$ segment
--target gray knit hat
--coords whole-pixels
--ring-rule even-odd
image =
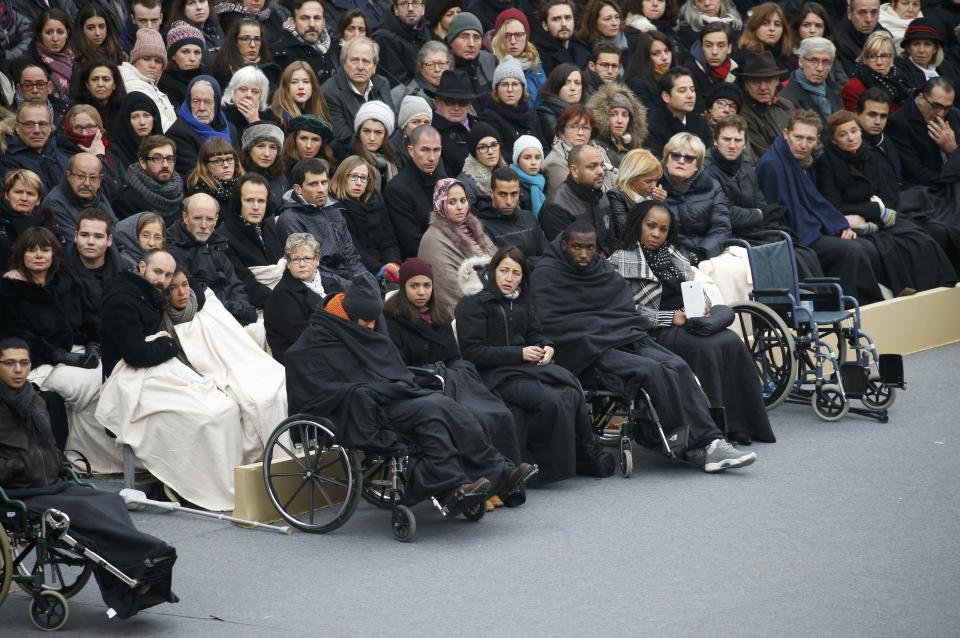
[[[270,123],[258,123],[247,128],[244,132],[241,139],[242,150],[247,150],[262,141],[269,141],[275,143],[278,149],[282,148],[284,140],[284,132],[277,126]]]
[[[518,80],[526,88],[526,78],[521,63],[513,57],[508,55],[504,59],[494,70],[492,85],[494,88],[498,86],[500,82],[505,79],[512,78]]]
[[[387,137],[391,136],[395,127],[395,116],[392,109],[384,101],[375,100],[363,103],[356,113],[354,120],[354,132],[359,131],[363,122],[371,119],[378,121],[384,125]]]
[[[468,30],[473,30],[482,36],[484,32],[481,22],[474,14],[467,12],[461,12],[453,18],[449,24],[445,42],[449,44],[461,33]]]
[[[414,95],[408,95],[402,99],[397,120],[397,124],[403,130],[413,117],[422,114],[428,115],[432,121],[433,116],[433,112],[427,100],[422,97]]]

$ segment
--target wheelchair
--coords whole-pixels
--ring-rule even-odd
[[[30,512],[23,501],[10,498],[0,487],[0,604],[2,604],[14,584],[31,597],[28,610],[31,621],[41,630],[52,631],[62,628],[69,618],[69,599],[81,591],[88,582],[95,566],[100,566],[133,590],[148,584],[129,577],[69,534],[70,520],[65,513],[51,508],[40,514]],[[90,488],[95,486],[80,481],[72,469],[66,469],[67,478],[79,485]]]
[[[739,240],[733,242],[747,248],[754,286],[748,301],[729,304],[736,314],[733,328],[745,340],[755,364],[765,404],[769,411],[784,402],[809,404],[820,419],[834,423],[852,412],[886,423],[889,419],[888,409],[895,403],[897,389],[905,389],[902,355],[879,354],[870,336],[861,329],[860,308],[856,299],[845,294],[835,278],[820,278],[799,281],[791,237],[781,230],[782,241],[756,247]],[[858,400],[864,407],[852,407],[851,400]]]

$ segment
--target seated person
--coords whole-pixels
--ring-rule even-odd
[[[28,228],[44,225],[45,217],[39,205],[43,191],[43,185],[39,177],[31,171],[24,169],[18,169],[7,172],[3,179],[3,195],[0,201],[0,269],[11,262],[12,246],[19,234]]]
[[[614,459],[599,446],[592,433],[591,422],[579,383],[565,368],[552,364],[556,347],[543,336],[535,312],[529,301],[530,275],[526,258],[515,246],[507,246],[498,250],[488,265],[486,286],[479,293],[462,298],[456,309],[456,330],[464,358],[476,365],[486,385],[509,406],[517,421],[524,459],[539,464],[541,481],[559,481],[577,474],[604,477],[612,475],[615,467]]]
[[[182,178],[175,171],[176,145],[170,138],[160,135],[149,135],[140,141],[137,151],[137,162],[130,164],[126,169],[124,177],[125,184],[116,198],[111,202],[118,218],[122,219],[146,211],[161,213],[168,228],[178,219],[184,197],[184,186]]]
[[[727,438],[735,443],[749,444],[752,440],[775,442],[761,394],[754,363],[749,351],[736,332],[723,328],[713,334],[703,335],[688,330],[680,283],[694,280],[694,274],[687,259],[675,248],[670,240],[676,240],[676,224],[669,209],[655,201],[646,201],[630,209],[620,248],[608,260],[625,280],[632,293],[637,309],[651,324],[650,335],[662,346],[684,359],[698,378],[712,409],[725,409]]]
[[[86,208],[80,215],[77,229],[74,234],[72,243],[67,245],[64,256],[64,268],[74,283],[81,298],[84,315],[88,321],[91,341],[99,342],[100,314],[104,286],[123,268],[119,254],[113,246],[113,218],[105,211],[98,208]]]
[[[46,103],[34,100],[28,100],[21,103],[17,109],[13,135],[7,139],[6,150],[0,157],[0,173],[4,174],[17,169],[26,169],[39,176],[43,183],[43,191],[48,192],[61,181],[67,169],[69,156],[57,146],[56,138],[52,133],[52,119]]]
[[[434,301],[432,312],[435,320],[446,322],[452,319],[457,302],[465,294],[464,287],[476,286],[476,278],[473,271],[475,266],[485,264],[497,250],[485,233],[482,224],[470,211],[470,202],[465,189],[459,180],[444,178],[436,183],[433,200],[433,209],[429,227],[421,239],[418,257],[431,264],[433,269]]]
[[[730,210],[722,186],[702,168],[706,150],[700,139],[689,133],[681,133],[671,137],[664,148],[663,160],[664,172],[662,184],[667,193],[664,203],[677,219],[678,232],[676,245],[701,272],[713,279],[723,298],[715,302],[733,302],[747,299],[751,289],[749,261],[745,250],[739,247],[725,247],[724,243],[733,239]]]
[[[166,240],[166,225],[162,216],[157,213],[149,212],[143,212],[124,219],[114,226],[114,242],[126,270],[135,268],[147,250],[164,249]]]
[[[709,411],[709,404],[688,365],[680,358],[656,343],[647,332],[648,322],[637,310],[630,291],[623,279],[598,253],[596,232],[590,224],[579,220],[570,225],[558,240],[551,243],[532,276],[533,303],[541,320],[545,337],[557,344],[557,362],[578,376],[584,385],[617,393],[626,399],[636,397],[642,388],[648,393],[673,450],[680,453],[682,458],[710,473],[748,465],[756,461],[756,453],[740,451],[724,439]],[[655,438],[633,426],[632,436],[641,441]]]
[[[398,272],[400,290],[387,299],[384,305],[384,312],[390,337],[406,365],[433,369],[444,378],[444,394],[469,409],[484,428],[494,447],[514,463],[520,462],[521,456],[514,417],[506,406],[486,388],[473,365],[461,358],[452,322],[434,321],[431,311],[433,286],[432,269],[429,263],[419,258],[411,258],[402,263]],[[494,494],[487,502],[488,511],[504,503]]]
[[[659,97],[649,115],[649,132],[643,146],[659,157],[663,153],[664,145],[675,135],[685,132],[698,137],[705,146],[712,142],[709,126],[701,114],[695,111],[696,99],[696,90],[692,73],[684,67],[674,67],[663,74],[656,83]]]
[[[484,231],[497,247],[515,245],[535,265],[536,261],[543,253],[546,243],[546,239],[537,220],[530,211],[522,207],[521,183],[517,173],[509,167],[500,167],[493,171],[491,179],[491,194],[489,199],[481,198],[477,204],[476,215],[483,225]]]
[[[903,185],[937,186],[957,184],[960,180],[960,155],[957,151],[960,140],[960,112],[954,105],[956,92],[952,82],[941,76],[928,80],[925,86],[911,98],[906,100],[900,109],[890,116],[886,130],[890,139],[898,149],[901,160]]]
[[[25,341],[8,336],[0,341],[0,485],[9,497],[23,501],[31,513],[40,514],[53,507],[70,517],[69,535],[135,580],[140,579],[155,565],[170,572],[176,559],[176,550],[157,538],[138,531],[130,518],[124,500],[117,494],[81,486],[62,478],[64,459],[54,440],[49,415],[37,387],[28,380],[31,370],[31,349]],[[172,591],[170,575],[149,586],[147,591],[129,588],[99,565],[94,571],[105,604],[117,612],[119,618],[127,618],[146,608],[165,602],[178,602]]]
[[[764,51],[760,53],[747,53],[745,62],[737,75],[743,80],[745,99],[739,114],[746,120],[750,135],[748,140],[754,157],[758,158],[767,152],[773,142],[777,139],[796,109],[790,101],[779,95],[779,91],[781,79],[790,72],[786,69],[780,68],[771,51]]]
[[[536,466],[525,463],[515,466],[492,446],[483,429],[468,410],[444,395],[418,387],[389,337],[383,332],[382,303],[376,282],[365,272],[343,293],[332,296],[321,313],[316,311],[303,335],[285,354],[289,413],[307,412],[322,417],[330,417],[339,427],[338,437],[342,445],[378,452],[404,451],[410,454],[403,503],[414,504],[434,496],[451,516],[483,502],[493,493],[505,500],[537,472]]]
[[[320,245],[310,233],[293,233],[287,237],[284,254],[286,261],[286,268],[279,282],[270,294],[264,307],[264,320],[267,342],[274,358],[282,364],[287,349],[294,344],[306,328],[315,311],[322,309],[325,299],[341,290],[338,278],[333,278],[320,268],[321,256]]]
[[[860,240],[875,243],[881,262],[880,280],[896,297],[910,290],[921,291],[956,283],[956,274],[946,255],[933,238],[913,222],[895,212],[899,206],[896,188],[884,180],[878,157],[863,140],[860,126],[855,114],[842,109],[828,118],[827,125],[830,137],[822,157],[815,163],[817,188],[834,207],[843,213],[851,228],[860,235]]]
[[[170,254],[159,249],[146,252],[136,271],[122,271],[105,290],[102,314],[104,371],[108,377],[102,389],[95,416],[103,426],[115,435],[118,443],[130,446],[139,463],[179,496],[206,509],[217,511],[233,510],[234,504],[234,467],[243,463],[243,445],[239,410],[236,402],[219,390],[213,377],[200,375],[190,367],[175,337],[166,331],[166,294],[176,270],[176,263]],[[197,295],[198,307],[205,297]]]
[[[197,193],[185,199],[182,217],[167,232],[167,247],[170,253],[187,271],[190,275],[210,288],[241,325],[255,323],[258,319],[256,310],[249,300],[241,277],[254,277],[250,271],[236,272],[227,253],[228,243],[223,235],[215,231],[219,216],[219,206],[214,198],[204,193]]]
[[[67,448],[79,451],[87,458],[94,473],[111,473],[123,471],[119,451],[98,422],[94,414],[102,380],[98,346],[91,337],[94,331],[90,315],[86,314],[79,290],[69,275],[61,271],[62,251],[56,237],[47,228],[35,227],[20,233],[13,247],[12,269],[6,272],[0,280],[0,335],[19,337],[28,343],[33,357],[30,381],[37,384],[43,391],[52,392],[62,397],[66,405],[69,430]]]
[[[821,121],[819,115],[809,110],[799,109],[791,118],[783,134],[774,140],[769,151],[757,162],[756,171],[760,187],[767,202],[786,207],[788,221],[800,244],[811,248],[817,255],[825,275],[839,279],[845,294],[856,297],[862,305],[883,299],[877,280],[881,267],[879,255],[874,244],[860,240],[845,217],[830,204],[817,189],[813,180],[813,151],[820,138]]]
[[[109,202],[106,191],[101,185],[103,171],[99,158],[91,153],[80,152],[70,159],[65,175],[66,179],[52,188],[44,198],[40,206],[50,221],[48,224],[64,245],[72,239],[77,230],[79,219],[84,209],[95,207],[105,211],[112,221],[117,221]]]

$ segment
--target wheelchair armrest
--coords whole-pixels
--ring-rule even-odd
[[[81,480],[77,474],[74,468],[65,464],[63,473],[66,479],[82,487],[93,489],[96,489],[94,484]]]
[[[818,283],[831,284],[835,284],[839,285],[841,282],[841,278],[829,277],[813,277],[800,280],[800,284],[811,283],[815,284]]]
[[[10,498],[2,487],[0,487],[0,509],[14,509],[19,511],[24,517],[29,512],[24,502],[19,500]]]
[[[427,389],[433,389],[444,390],[445,386],[445,381],[438,367],[408,366],[408,370],[414,374],[415,382],[420,386]]]

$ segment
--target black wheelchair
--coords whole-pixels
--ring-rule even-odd
[[[28,610],[31,620],[38,629],[49,631],[58,630],[65,625],[69,617],[68,599],[79,593],[88,582],[95,566],[100,566],[133,590],[152,583],[147,579],[137,580],[129,577],[70,534],[70,518],[64,513],[55,509],[48,509],[41,514],[30,512],[23,501],[12,498],[0,487],[0,605],[4,602],[13,584],[17,586],[31,597]],[[80,481],[72,469],[66,469],[67,478],[81,486],[91,488],[95,486]],[[159,569],[156,575],[159,580],[163,575]]]
[[[733,329],[739,332],[750,350],[757,372],[765,404],[769,411],[783,402],[809,403],[818,417],[826,421],[838,421],[851,412],[886,423],[898,389],[905,389],[902,355],[879,354],[871,338],[861,329],[860,308],[856,299],[845,294],[836,279],[826,278],[799,280],[791,237],[782,231],[783,240],[758,247],[739,242],[748,252],[754,287],[749,301],[729,304],[736,314]],[[863,408],[850,406],[853,399],[862,403]]]

